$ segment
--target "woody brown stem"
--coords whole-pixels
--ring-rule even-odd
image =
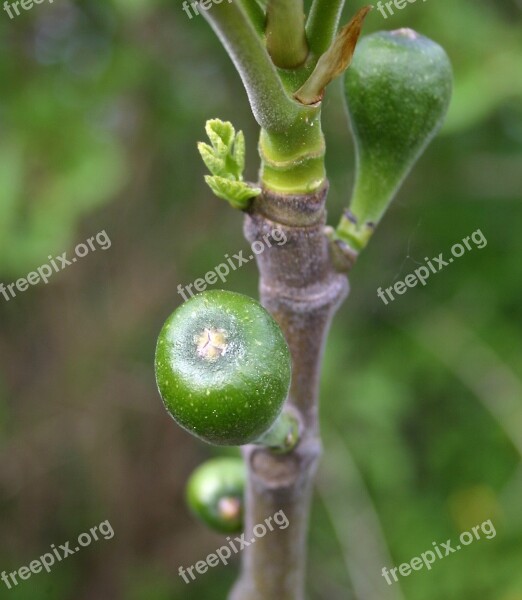
[[[335,271],[329,252],[329,244],[324,232],[327,184],[315,193],[308,195],[278,195],[265,190],[254,202],[245,219],[245,234],[250,244],[259,239],[264,245],[275,228],[284,232],[287,240],[284,245],[273,244],[256,257],[260,274],[260,299],[281,326],[291,350],[293,368],[292,383],[287,403],[301,421],[302,430],[300,443],[288,454],[277,454],[258,446],[250,445],[242,448],[248,471],[245,514],[245,538],[252,541],[254,527],[279,511],[283,511],[290,525],[282,530],[276,526],[244,550],[241,575],[230,596],[230,600],[303,600],[307,533],[313,480],[321,452],[318,423],[318,391],[323,348],[333,315],[348,292],[347,277]]]

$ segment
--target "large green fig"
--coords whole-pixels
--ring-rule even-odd
[[[280,413],[288,392],[291,375],[291,357],[283,333],[271,315],[256,301],[244,295],[221,290],[213,290],[196,295],[176,309],[163,326],[158,339],[155,362],[157,383],[160,394],[169,413],[185,429],[206,442],[217,445],[242,445],[256,440],[271,429]]]
[[[357,252],[364,247],[397,190],[417,159],[441,126],[450,101],[452,85],[452,69],[446,53],[438,44],[408,28],[395,31],[374,33],[361,39],[356,49],[352,64],[345,74],[345,93],[351,125],[356,145],[357,162],[355,186],[350,207],[341,221],[338,233]]]

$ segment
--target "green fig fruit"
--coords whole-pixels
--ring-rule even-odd
[[[242,445],[256,440],[270,429],[279,415],[288,392],[291,374],[291,361],[288,346],[281,330],[270,314],[256,301],[244,295],[220,290],[213,290],[196,295],[183,304],[168,318],[158,338],[155,363],[158,389],[168,411],[178,424],[200,439],[215,445]]]
[[[223,457],[209,460],[197,468],[191,476],[187,484],[186,493],[187,503],[192,512],[202,521],[214,530],[223,533],[239,533],[243,527],[243,508],[246,473],[242,458],[233,458]]]
[[[400,29],[395,31],[374,33],[361,39],[356,49],[352,64],[345,74],[345,94],[351,126],[355,140],[357,160],[355,184],[350,208],[345,214],[337,231],[338,235],[357,252],[364,247],[402,182],[420,155],[442,125],[450,101],[452,86],[452,69],[445,51],[436,43],[410,29]]]

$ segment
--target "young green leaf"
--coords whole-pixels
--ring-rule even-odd
[[[212,119],[207,121],[205,129],[208,136],[213,146],[222,156],[226,156],[226,155],[234,140],[235,134],[235,130],[233,126],[230,122],[224,122],[218,119]]]
[[[205,176],[205,180],[216,196],[227,201],[235,208],[245,210],[248,206],[251,199],[261,193],[260,189],[243,182],[243,174],[245,163],[245,141],[242,131],[235,132],[234,128],[230,122],[223,122],[218,119],[213,119],[206,122],[206,132],[212,145],[201,142],[198,143],[198,150],[206,166],[213,176]]]
[[[243,172],[245,167],[245,140],[244,135],[242,131],[238,131],[235,140],[233,151],[233,159],[237,167],[238,177],[242,177]]]
[[[215,195],[219,198],[228,201],[232,207],[240,210],[244,210],[248,207],[250,200],[261,193],[261,188],[252,187],[246,182],[232,180],[225,177],[205,175],[205,181]]]
[[[197,147],[200,154],[206,166],[210,172],[214,175],[223,177],[226,176],[226,172],[225,159],[217,155],[214,151],[212,147],[205,143],[199,142]]]

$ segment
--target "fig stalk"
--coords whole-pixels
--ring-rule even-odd
[[[300,426],[298,418],[288,410],[284,410],[279,416],[271,428],[257,440],[254,442],[258,445],[265,446],[274,452],[278,452],[283,453],[291,451],[295,447],[299,441],[300,433]]]

